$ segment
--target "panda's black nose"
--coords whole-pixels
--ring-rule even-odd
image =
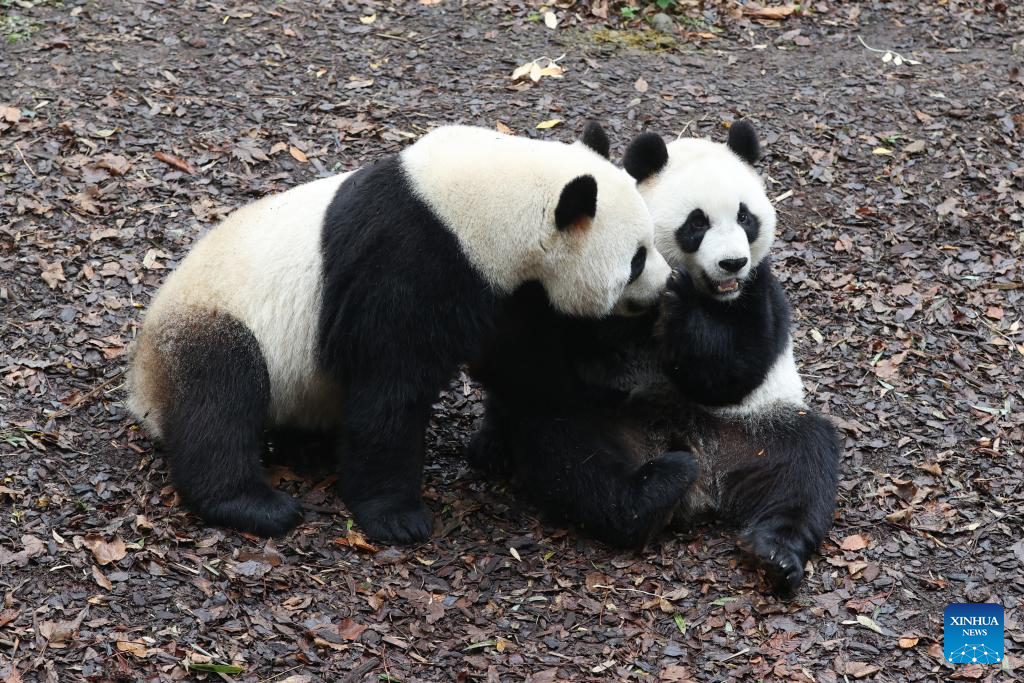
[[[736,273],[744,267],[749,260],[745,257],[740,258],[724,259],[719,262],[719,266],[726,271],[732,273]]]

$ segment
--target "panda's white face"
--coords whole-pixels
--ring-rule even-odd
[[[657,248],[673,267],[680,267],[688,273],[697,287],[710,296],[725,301],[738,297],[746,280],[768,252],[774,238],[776,213],[765,193],[763,182],[753,168],[723,144],[706,140],[684,139],[668,144],[669,159],[663,170],[638,185],[654,221]]]
[[[655,246],[653,226],[648,211],[631,178],[609,164],[606,178],[598,182],[597,207],[593,218],[584,226],[555,230],[544,243],[542,264],[537,277],[543,284],[552,304],[562,312],[584,316],[602,316],[611,313],[627,315],[637,313],[654,305],[663,291],[671,270],[665,259]]]
[[[437,129],[402,152],[403,166],[416,191],[457,237],[466,256],[492,287],[506,295],[526,281],[537,280],[543,285],[554,308],[570,315],[601,317],[613,312],[630,312],[655,305],[664,289],[671,269],[655,247],[653,223],[633,178],[586,145],[525,139],[477,128],[452,126]]]

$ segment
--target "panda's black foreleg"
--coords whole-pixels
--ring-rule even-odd
[[[203,321],[202,325],[183,328],[169,345],[169,392],[172,397],[161,425],[168,457],[172,482],[186,506],[209,524],[220,525],[263,536],[280,536],[292,529],[302,518],[300,503],[287,494],[271,488],[265,480],[260,459],[264,449],[263,433],[270,399],[268,371],[256,339],[244,325],[230,316],[220,314]]]
[[[841,452],[840,442],[835,429],[828,420],[809,411],[800,411],[787,418],[780,418],[754,442],[762,448],[757,453],[737,462],[722,478],[722,512],[740,528],[740,544],[759,561],[777,593],[786,596],[792,595],[803,580],[805,562],[820,545],[833,523]]]
[[[788,305],[777,282],[764,265],[736,301],[719,302],[698,291],[689,274],[675,271],[662,298],[661,315],[656,328],[659,358],[663,370],[683,396],[700,405],[715,406],[738,404],[761,384],[788,340],[789,318]]]
[[[392,375],[376,381],[368,381],[360,377],[350,378],[346,391],[345,414],[346,428],[340,441],[337,459],[339,492],[366,536],[379,542],[401,544],[421,542],[429,538],[433,529],[433,517],[421,498],[424,451],[424,434],[429,420],[431,401],[410,388],[398,385],[399,375]]]

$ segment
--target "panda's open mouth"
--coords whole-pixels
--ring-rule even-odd
[[[738,294],[742,284],[738,278],[731,278],[723,280],[715,280],[705,273],[703,278],[705,287],[707,291],[717,296],[724,297],[730,297]]]
[[[735,291],[739,288],[739,283],[737,279],[727,279],[729,280],[719,281],[714,283],[715,291],[719,293],[729,293]]]

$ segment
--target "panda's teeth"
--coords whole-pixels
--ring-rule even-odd
[[[728,280],[716,283],[716,288],[718,292],[723,293],[734,291],[738,286],[737,280],[735,279]]]

